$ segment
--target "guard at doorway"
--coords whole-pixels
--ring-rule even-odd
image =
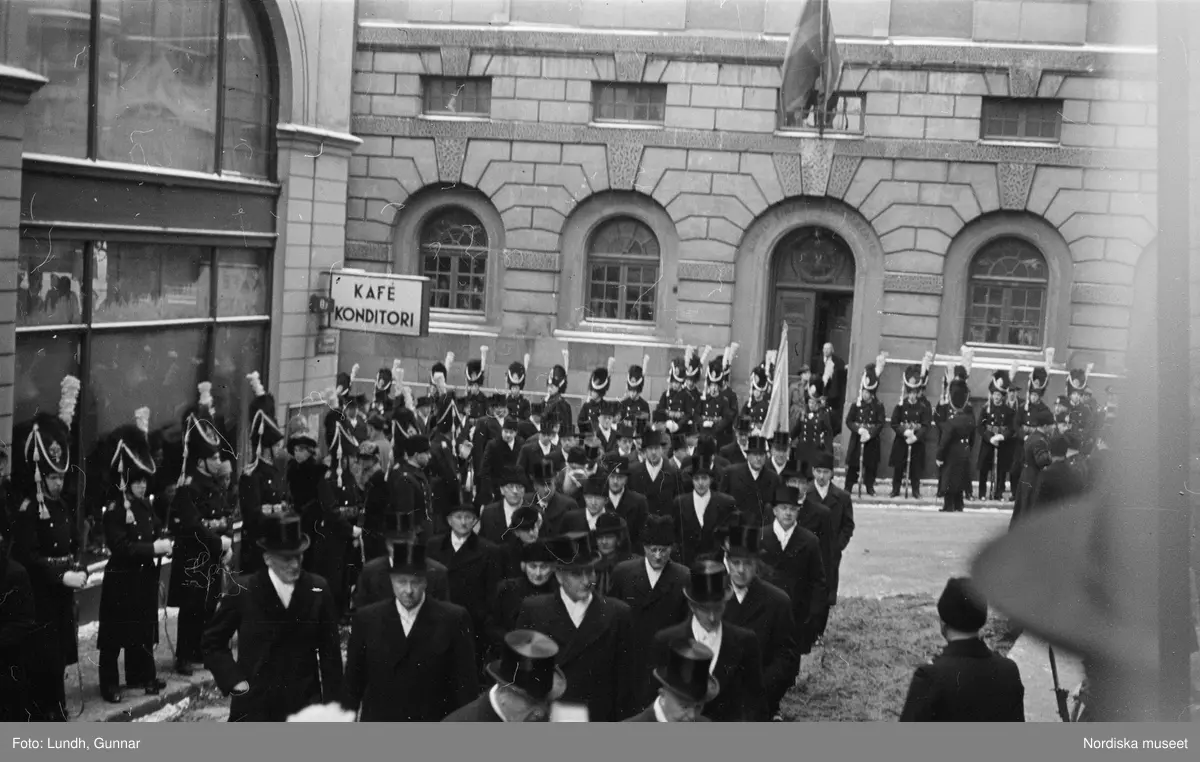
[[[846,425],[850,433],[850,443],[847,454],[845,490],[850,493],[860,477],[868,495],[875,496],[874,485],[880,460],[881,450],[879,434],[888,421],[886,411],[876,395],[886,360],[886,353],[881,353],[873,366],[868,366],[863,373],[858,400],[851,406],[846,418]]]
[[[978,497],[982,500],[988,496],[989,479],[991,484],[991,500],[1002,500],[1011,463],[1015,412],[1006,402],[1007,393],[1012,384],[1009,371],[997,370],[992,375],[989,385],[989,401],[980,413],[977,432],[980,443],[977,465],[978,473]]]
[[[903,399],[893,410],[891,422],[895,435],[888,463],[893,469],[891,498],[899,497],[906,475],[908,481],[905,495],[910,491],[913,498],[920,499],[920,487],[926,456],[924,439],[932,424],[931,410],[922,400],[933,358],[933,352],[927,352],[921,365],[910,365],[905,369],[903,379]]]

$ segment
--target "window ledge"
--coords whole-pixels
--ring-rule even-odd
[[[95,159],[85,159],[30,152],[24,152],[22,158],[28,168],[49,173],[91,177],[126,177],[132,182],[146,182],[230,190],[235,187],[238,191],[268,195],[278,194],[281,186],[277,182],[235,173],[206,173],[180,169],[172,169]]]
[[[826,130],[822,135],[815,129],[777,129],[773,132],[773,136],[780,137],[796,138],[805,137],[838,140],[864,140],[867,136],[863,133],[857,133],[830,131]]]
[[[665,129],[665,124],[657,123],[647,123],[631,121],[627,122],[623,121],[602,121],[592,120],[588,122],[588,127],[607,129],[627,129],[653,131],[660,131]]]
[[[1062,147],[1061,141],[1008,140],[993,138],[982,138],[977,141],[979,145],[986,146],[1021,148],[1057,148]]]
[[[497,337],[501,334],[499,327],[489,324],[485,316],[431,311],[429,321],[429,334],[461,335],[470,336]]]
[[[493,120],[489,114],[456,114],[422,113],[415,117],[419,120],[434,122],[489,122]]]
[[[625,346],[638,346],[646,348],[673,348],[679,345],[677,341],[667,339],[660,335],[656,326],[651,326],[644,329],[628,325],[610,325],[585,322],[576,330],[558,329],[553,332],[553,337],[558,340],[575,343],[596,344],[606,344],[619,343]]]

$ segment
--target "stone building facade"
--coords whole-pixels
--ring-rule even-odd
[[[844,66],[831,125],[821,134],[779,114],[780,65],[798,6],[772,0],[553,3],[515,0],[508,2],[361,2],[352,101],[352,131],[364,142],[350,159],[346,264],[372,271],[430,275],[434,290],[430,336],[419,340],[343,332],[339,365],[371,368],[400,356],[421,381],[448,350],[459,358],[450,383],[463,384],[462,362],[489,345],[492,385],[501,386],[501,367],[530,353],[532,389],[543,390],[546,371],[569,350],[570,392],[582,392],[590,371],[615,356],[618,372],[649,354],[647,397],[658,399],[668,363],[687,346],[740,344],[732,379],[740,391],[788,321],[794,370],[831,341],[849,364],[851,385],[881,350],[899,362],[918,362],[926,349],[953,356],[964,342],[975,345],[980,367],[1007,368],[1014,357],[1026,364],[1052,346],[1059,366],[1093,363],[1099,376],[1123,374],[1134,280],[1155,235],[1155,66],[1152,7],[1108,2],[830,2]],[[884,402],[890,405],[900,384],[897,364],[884,377]]]

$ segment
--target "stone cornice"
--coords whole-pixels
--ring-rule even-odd
[[[352,151],[362,143],[361,139],[353,134],[304,125],[300,125],[289,123],[281,123],[276,126],[277,140],[281,143],[291,142],[314,146],[323,145],[333,149]]]
[[[48,79],[36,73],[23,69],[0,63],[0,100],[22,104],[27,103],[31,96],[39,89],[48,83]]]
[[[358,44],[361,49],[380,50],[436,49],[445,46],[468,46],[474,50],[513,53],[592,55],[631,52],[675,59],[777,65],[783,60],[788,38],[775,35],[725,35],[628,31],[602,31],[573,28],[540,28],[431,25],[369,22],[359,24]],[[964,41],[918,40],[904,41],[851,38],[837,41],[844,64],[907,68],[993,69],[1006,71],[1017,62],[1035,61],[1042,71],[1156,76],[1156,52],[1148,48],[1004,44]]]
[[[357,116],[352,119],[352,128],[356,135],[400,137],[453,138],[542,142],[598,144],[616,146],[636,144],[646,146],[770,153],[799,153],[802,145],[822,140],[811,134],[759,133],[690,130],[669,128],[655,129],[487,120],[450,122],[407,117]],[[1046,146],[888,138],[829,138],[833,156],[1023,164],[1090,168],[1094,167],[1151,170],[1156,166],[1155,150],[1110,149]]]

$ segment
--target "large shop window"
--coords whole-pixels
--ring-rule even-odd
[[[81,378],[77,444],[88,457],[95,457],[97,443],[115,428],[133,421],[134,410],[145,405],[151,409],[151,434],[156,441],[162,440],[167,463],[176,466],[185,409],[197,402],[197,383],[211,380],[218,419],[232,450],[238,451],[250,393],[245,376],[256,369],[265,377],[270,314],[268,296],[270,250],[219,248],[160,243],[134,243],[114,241],[53,241],[27,231],[20,242],[14,422],[19,424],[41,410],[56,411],[62,378],[69,373]]]
[[[1048,283],[1048,268],[1045,258],[1037,248],[1022,238],[1004,237],[989,242],[976,253],[969,270],[969,298],[964,336],[968,343],[1042,348],[1044,340],[1044,329]]]
[[[621,216],[602,223],[593,233],[588,244],[588,279],[587,290],[588,320],[608,320],[651,323],[655,320],[657,289],[661,262],[659,242],[650,228],[639,220]]]
[[[34,95],[27,109],[25,152],[88,158],[167,169],[267,178],[271,170],[274,77],[268,43],[253,0],[0,0],[8,38],[5,59],[48,77],[49,83]]]
[[[484,313],[488,260],[488,236],[480,220],[462,207],[447,207],[433,213],[422,226],[420,236],[423,276],[430,278],[430,309],[480,314]]]

